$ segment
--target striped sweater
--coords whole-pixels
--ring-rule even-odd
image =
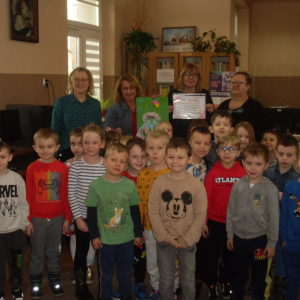
[[[96,179],[106,174],[106,169],[102,161],[96,165],[92,165],[85,163],[83,157],[74,162],[69,170],[69,176],[68,193],[69,201],[74,219],[82,218],[85,219],[87,218],[87,208],[85,204],[86,197],[88,192],[91,181]]]

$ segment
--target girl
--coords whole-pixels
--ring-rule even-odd
[[[78,128],[75,128],[70,132],[69,139],[71,151],[74,155],[74,157],[65,161],[66,166],[67,166],[69,170],[70,168],[73,163],[74,162],[83,156],[84,152],[82,146],[82,133],[83,129],[80,127],[76,127]]]
[[[104,147],[105,143],[103,131],[99,126],[94,123],[90,123],[83,130],[83,147],[84,153],[83,157],[74,162],[70,168],[69,179],[69,201],[75,221],[76,247],[74,262],[74,268],[76,287],[75,297],[78,299],[93,300],[94,298],[89,291],[86,282],[87,268],[86,264],[88,251],[90,246],[90,235],[86,220],[87,216],[87,208],[84,203],[86,198],[91,181],[106,174],[106,169],[103,163],[103,159],[99,156],[100,149]]]
[[[271,129],[264,132],[263,137],[261,143],[266,146],[268,147],[269,151],[268,159],[269,165],[269,167],[275,166],[277,163],[276,154],[275,152],[277,148],[278,138],[279,140],[280,134],[275,130]]]
[[[156,125],[155,129],[160,129],[164,131],[168,134],[170,139],[174,138],[173,137],[173,128],[170,122],[166,121],[162,121],[160,122]]]
[[[253,127],[249,122],[243,121],[236,125],[235,130],[234,132],[239,136],[241,140],[241,144],[240,148],[241,152],[240,156],[236,158],[236,161],[239,161],[242,166],[243,154],[243,152],[246,147],[249,143],[255,142],[255,136]]]
[[[108,127],[106,129],[105,144],[105,148],[106,148],[113,143],[119,143],[122,136],[122,132],[120,128],[116,128],[116,129]]]

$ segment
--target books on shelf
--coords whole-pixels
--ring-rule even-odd
[[[174,63],[172,62],[168,62],[168,61],[166,62],[158,62],[158,69],[174,69]]]

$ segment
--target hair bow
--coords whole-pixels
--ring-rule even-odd
[[[115,131],[121,135],[119,136],[122,136],[122,132],[121,128],[117,127],[119,128],[114,129],[110,127],[106,127],[105,131],[106,129],[106,132]]]

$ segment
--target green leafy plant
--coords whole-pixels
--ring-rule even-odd
[[[112,98],[109,98],[105,100],[106,99],[102,98],[100,99],[100,103],[102,111],[107,111],[108,107],[112,104]]]

